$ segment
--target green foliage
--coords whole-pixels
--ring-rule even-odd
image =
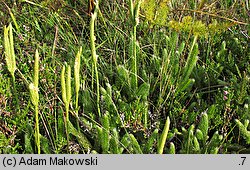
[[[103,127],[101,137],[101,141],[102,149],[104,153],[108,153],[110,142],[109,132],[110,132],[109,113],[107,112],[103,115],[102,119],[102,123]]]
[[[247,130],[249,124],[249,120],[245,120],[244,124],[242,124],[237,118],[235,121],[237,126],[238,126],[239,129],[243,138],[244,138],[247,144],[250,144],[250,131]]]
[[[120,146],[119,139],[119,135],[118,131],[114,128],[111,132],[112,136],[111,134],[110,145],[110,153],[119,154],[123,153],[122,152],[122,148]]]
[[[69,134],[71,134],[76,137],[78,141],[81,145],[84,150],[87,151],[90,149],[91,149],[92,146],[91,145],[87,138],[86,139],[85,135],[80,132],[77,132],[79,131],[75,128],[74,127],[70,121],[68,123],[68,130]]]
[[[137,140],[133,134],[130,134],[130,137],[131,143],[133,147],[135,154],[142,154],[142,151],[140,146]]]
[[[204,141],[203,143],[204,145],[207,139],[209,125],[208,116],[206,113],[202,113],[201,119],[199,124],[198,127],[197,132],[196,130],[197,134],[197,138]]]
[[[0,133],[0,153],[3,154],[16,154],[18,153],[17,148],[19,147],[18,144],[15,146],[11,146],[10,143],[11,138],[8,139],[1,131]]]
[[[145,148],[145,153],[151,153],[152,149],[153,149],[155,144],[158,140],[158,129],[155,129],[152,134],[148,140],[148,141]]]
[[[209,131],[209,122],[207,113],[202,113],[200,121],[196,129],[194,124],[190,126],[188,130],[187,130],[184,128],[182,128],[182,135],[184,140],[183,146],[180,152],[181,153],[188,153],[211,154],[217,154],[221,145],[222,140],[223,138],[221,134],[220,136],[217,130],[212,136],[210,140],[207,139],[209,139],[207,135],[208,135]]]
[[[230,23],[226,22],[219,22],[216,20],[212,20],[212,23],[209,24],[207,29],[211,35],[212,36],[214,36],[216,34],[220,34],[226,31],[227,28],[230,27]]]
[[[176,150],[175,151],[175,146],[173,142],[170,143],[169,154],[175,154]]]
[[[32,133],[33,131],[32,127],[29,122],[27,122],[26,127],[24,139],[25,141],[25,152],[26,154],[30,154],[34,153],[32,146],[33,133]]]
[[[48,138],[45,137],[41,135],[40,137],[41,145],[41,150],[46,154],[50,154],[51,152]]]
[[[129,152],[129,153],[138,154],[142,154],[141,146],[139,144],[137,140],[134,136],[133,134],[125,134],[122,139],[121,142],[124,146]]]
[[[198,60],[198,45],[196,43],[197,39],[197,35],[196,37],[194,37],[193,43],[190,50],[186,63],[183,69],[183,73],[181,79],[182,82],[180,86],[180,91],[182,91],[186,89],[190,84],[191,83],[195,80],[189,79],[189,78]]]

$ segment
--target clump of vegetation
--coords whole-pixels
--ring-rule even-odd
[[[230,25],[230,23],[218,23],[217,20],[213,20],[213,22],[212,23],[207,25],[200,20],[195,20],[190,16],[185,16],[184,18],[183,16],[182,22],[175,21],[173,20],[169,22],[168,26],[176,31],[181,31],[192,34],[192,35],[199,36],[207,38],[210,35],[220,34],[228,29]]]
[[[160,1],[152,0],[144,0],[142,4],[142,8],[144,12],[144,14],[147,20],[154,24],[165,26],[166,25],[168,21],[167,22],[167,17],[169,13],[170,8],[169,7],[168,3],[170,3],[169,0],[158,0]]]

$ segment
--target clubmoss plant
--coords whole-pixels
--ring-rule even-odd
[[[65,79],[65,66],[63,66],[61,74],[61,83],[62,97],[65,107],[65,113],[64,117],[65,123],[66,133],[68,148],[69,146],[69,133],[68,129],[69,125],[69,109],[71,98],[71,69],[70,65],[67,65],[67,69],[66,82]]]
[[[249,120],[245,120],[244,124],[242,124],[237,118],[235,121],[237,126],[238,126],[239,129],[241,133],[247,144],[250,144],[250,131],[247,130],[247,128],[249,124]]]
[[[13,32],[12,28],[12,24],[10,23],[8,27],[4,26],[4,42],[5,54],[5,58],[8,70],[10,72],[12,80],[13,89],[13,93],[15,97],[16,103],[18,109],[19,111],[19,101],[17,95],[16,87],[15,82],[15,72],[17,68],[16,65],[15,53],[14,48]]]
[[[92,64],[93,62],[92,71],[92,90],[95,90],[93,89],[94,83],[94,74],[95,72],[96,86],[96,91],[97,97],[96,101],[98,112],[98,116],[101,117],[100,104],[100,94],[99,83],[98,66],[97,68],[98,60],[98,55],[96,54],[95,41],[96,38],[94,34],[95,28],[95,21],[96,21],[99,8],[98,0],[97,2],[96,0],[94,12],[92,14],[91,12],[90,29],[90,43],[92,58]]]
[[[130,11],[130,15],[133,26],[133,28],[131,38],[131,47],[132,67],[132,71],[131,84],[133,89],[136,89],[138,87],[137,74],[137,49],[139,49],[139,44],[138,46],[136,35],[137,37],[137,27],[139,23],[139,13],[142,0],[136,0],[136,2],[133,2],[133,0],[130,0],[129,7]]]
[[[78,131],[80,130],[78,118],[78,109],[79,111],[78,104],[79,93],[80,87],[80,72],[81,58],[82,48],[81,46],[75,58],[74,68],[74,72],[75,88],[75,95],[76,93],[75,100],[75,106],[77,121],[77,127]]]
[[[29,88],[31,97],[31,101],[35,108],[35,138],[37,149],[37,153],[40,154],[40,141],[39,124],[39,108],[38,110],[39,104],[39,95],[38,91],[39,75],[39,55],[38,50],[36,50],[35,55],[34,70],[34,74],[33,81],[34,82],[30,83]]]
[[[117,154],[121,153],[121,148],[118,146],[120,145],[119,140],[119,135],[116,129],[117,128],[115,128],[111,130],[112,136],[112,138],[110,140],[110,149],[111,153]]]
[[[201,119],[195,131],[195,124],[193,124],[186,130],[183,126],[182,129],[182,133],[181,133],[183,137],[183,146],[179,153],[183,153],[192,154],[194,153],[199,154],[203,153],[204,154],[208,153],[211,154],[217,154],[221,145],[223,137],[223,136],[218,133],[218,131],[215,132],[212,136],[210,140],[208,140],[208,136],[209,124],[208,116],[206,112],[202,112]]]
[[[133,147],[136,154],[142,154],[143,153],[141,149],[141,147],[138,142],[134,135],[132,134],[128,135],[130,136],[131,143]]]
[[[4,42],[5,52],[5,56],[7,67],[12,77],[14,77],[14,74],[17,68],[16,67],[16,62],[15,57],[14,46],[13,37],[12,24],[10,23],[8,27],[4,26]]]
[[[110,148],[110,119],[109,121],[110,117],[109,112],[107,112],[102,116],[101,120],[102,128],[98,127],[97,128],[98,134],[100,141],[100,143],[99,143],[102,149],[103,154],[104,153],[108,153],[108,152]]]
[[[179,92],[183,91],[185,89],[191,84],[193,84],[195,80],[189,78],[198,60],[198,46],[196,42],[197,42],[198,35],[196,35],[193,40],[189,53],[185,66],[184,66],[180,84],[178,91]]]
[[[209,124],[208,116],[207,113],[202,113],[201,119],[199,125],[198,124],[197,134],[203,134],[201,135],[197,135],[199,136],[203,136],[201,137],[197,137],[203,141],[203,144],[204,146],[207,139]]]
[[[122,146],[123,144],[123,148],[124,148],[130,153],[138,154],[142,154],[141,146],[139,145],[138,141],[133,134],[126,134],[122,137],[121,142]]]

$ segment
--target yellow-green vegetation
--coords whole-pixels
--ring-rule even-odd
[[[75,58],[74,68],[74,72],[75,88],[75,102],[76,116],[78,119],[78,109],[79,105],[78,107],[79,98],[80,82],[80,70],[81,60],[82,48],[81,46]],[[77,128],[79,131],[80,126],[79,128],[79,123],[77,120],[78,124],[77,122]]]
[[[216,33],[219,34],[225,31],[230,27],[230,23],[224,23],[226,22],[220,23],[218,23],[217,20],[213,20],[212,23],[211,23],[207,25],[200,20],[195,20],[190,16],[184,16],[181,22],[175,21],[173,20],[168,23],[168,26],[176,31],[180,32],[181,31],[192,34],[193,35],[206,38],[210,35],[215,35]]]
[[[63,66],[61,74],[61,83],[62,99],[63,100],[65,107],[65,114],[63,114],[64,118],[66,132],[68,148],[69,148],[69,108],[71,100],[71,69],[70,65],[67,65],[66,82],[65,79],[65,66]]]
[[[8,27],[4,26],[4,42],[5,54],[5,58],[7,66],[8,69],[12,77],[15,77],[14,72],[15,74],[16,68],[16,62],[14,48],[14,42],[13,37],[12,24],[11,25],[10,23]]]
[[[159,144],[157,153],[160,154],[164,153],[163,152],[164,146],[166,142],[167,137],[170,125],[170,120],[168,116],[167,119],[168,120],[166,120],[162,135],[161,136]]]
[[[154,24],[161,25],[163,26],[167,25],[168,19],[167,21],[167,17],[169,13],[169,6],[168,4],[170,0],[144,0],[142,4],[142,8],[144,12],[144,14],[147,20]]]
[[[12,24],[10,23],[8,27],[4,26],[4,43],[5,55],[5,59],[7,67],[11,75],[12,81],[13,91],[15,98],[17,107],[19,108],[19,101],[17,95],[15,84],[15,72],[17,68],[16,65],[16,59],[14,47],[13,32],[12,28]]]
[[[37,153],[40,154],[41,152],[40,145],[40,141],[39,124],[39,90],[38,86],[39,82],[39,55],[38,50],[36,50],[35,55],[34,70],[33,81],[34,82],[30,83],[29,87],[31,99],[31,101],[35,108],[35,139],[37,147]]]
[[[96,153],[115,154],[209,154],[250,153],[249,143],[250,97],[250,81],[249,6],[245,0],[219,0],[215,1],[197,0],[188,1],[152,0],[95,1],[93,11],[87,14],[88,5],[87,0],[66,0],[50,1],[44,0],[0,1],[0,37],[0,153],[51,154],[71,153],[76,154]]]
[[[89,25],[90,31],[90,40],[91,52],[93,65],[92,66],[92,90],[94,90],[94,74],[95,72],[96,89],[96,106],[98,110],[98,114],[100,118],[101,117],[100,106],[100,92],[99,81],[98,64],[98,55],[96,54],[95,39],[96,41],[95,32],[95,21],[96,23],[99,7],[99,5],[98,0],[95,5],[95,7],[94,11],[91,15],[90,26]]]

